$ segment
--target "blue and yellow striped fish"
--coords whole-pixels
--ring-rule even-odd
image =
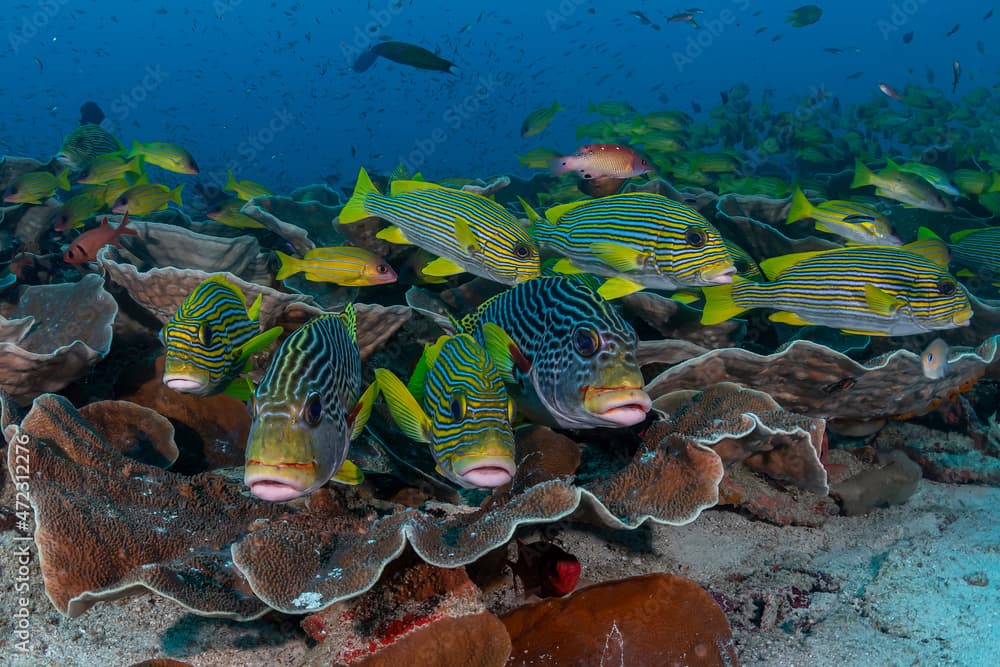
[[[807,199],[800,188],[796,187],[786,219],[787,225],[803,219],[812,218],[815,222],[815,228],[819,231],[836,235],[859,244],[874,245],[901,245],[902,243],[894,233],[888,219],[873,208],[862,204],[844,200],[830,200],[814,205]]]
[[[738,277],[733,284],[703,288],[706,300],[701,323],[708,325],[725,321],[757,306],[779,310],[769,318],[773,321],[795,325],[821,325],[840,329],[848,333],[883,336],[913,334],[968,325],[973,313],[965,289],[945,270],[947,260],[939,245],[917,242],[904,247],[880,246],[854,246],[826,251],[794,254],[765,260],[760,267],[772,282],[754,283]]]
[[[950,235],[948,246],[952,260],[955,264],[965,267],[956,274],[961,277],[969,277],[975,275],[971,269],[984,269],[993,273],[993,279],[1000,275],[1000,227],[988,227],[963,230]],[[918,229],[918,239],[938,238],[930,229],[922,227]]]
[[[315,317],[287,337],[274,355],[251,401],[252,423],[246,449],[245,482],[254,495],[265,500],[283,501],[311,493],[333,478],[340,482],[356,484],[364,478],[359,469],[346,458],[351,440],[361,433],[368,419],[377,390],[377,382],[361,393],[361,362],[357,343],[355,309],[348,303],[342,314],[328,314]]]
[[[994,174],[974,169],[960,169],[952,172],[951,179],[963,195],[979,195],[987,191],[994,181]]]
[[[433,345],[427,346],[407,387],[389,370],[377,369],[375,373],[380,391],[386,400],[394,420],[411,440],[428,443],[439,474],[465,488],[494,488],[510,482],[515,472],[514,443],[511,421],[514,415],[514,405],[493,362],[481,345],[467,334],[440,337]]]
[[[569,277],[540,277],[514,287],[484,302],[476,312],[462,319],[457,325],[461,330],[470,332],[485,346],[516,402],[520,413],[532,422],[565,428],[623,427],[642,422],[652,403],[643,389],[643,379],[636,360],[637,335],[631,325],[622,318],[612,305],[584,283]]]
[[[55,157],[56,161],[72,171],[76,171],[84,167],[92,160],[100,156],[121,151],[125,148],[116,137],[99,125],[90,123],[81,125],[68,134],[65,138],[59,152]]]
[[[244,296],[238,287],[221,275],[214,275],[195,288],[160,332],[160,337],[167,349],[162,380],[164,384],[175,391],[203,396],[227,392],[243,398],[249,395],[249,385],[244,381],[237,381],[252,354],[267,346],[281,334],[282,327],[274,327],[264,332],[260,332],[258,320],[261,297],[248,310]]]
[[[391,196],[380,195],[362,167],[352,197],[340,212],[338,220],[343,225],[371,217],[381,217],[394,225],[379,232],[377,236],[392,243],[414,244],[440,257],[424,267],[423,272],[429,276],[448,276],[468,272],[509,286],[540,275],[540,261],[537,245],[520,222],[506,208],[483,196],[422,181],[392,181]]]
[[[604,298],[615,298],[647,287],[674,290],[686,287],[731,282],[735,268],[719,232],[698,211],[657,194],[633,192],[556,206],[546,210],[546,220],[539,219],[537,214],[529,213],[529,218],[536,218],[532,234],[546,251],[565,257],[569,261],[556,267],[567,273],[576,270],[612,277],[598,290]]]

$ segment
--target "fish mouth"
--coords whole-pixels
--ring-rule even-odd
[[[971,308],[962,311],[953,316],[952,320],[953,324],[960,327],[969,325],[973,315]]]
[[[629,426],[642,422],[651,408],[652,402],[649,396],[644,390],[636,388],[585,387],[583,405],[587,411],[604,420],[622,426]]]
[[[252,460],[246,462],[244,482],[253,495],[263,500],[278,502],[287,501],[307,494],[312,491],[315,480],[315,463],[306,464],[292,463],[266,464]]]
[[[733,277],[736,273],[735,265],[731,263],[726,263],[712,266],[702,271],[701,278],[707,282],[713,284],[724,284],[733,282]]]
[[[494,488],[505,485],[511,481],[516,471],[515,463],[511,457],[494,456],[490,457],[476,457],[454,467],[454,471],[461,484],[467,488]]]
[[[164,374],[162,380],[163,384],[169,388],[180,393],[201,394],[209,389],[209,384],[207,379],[187,374]]]

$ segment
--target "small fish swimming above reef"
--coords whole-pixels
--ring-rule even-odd
[[[205,396],[226,392],[246,400],[250,387],[245,380],[233,383],[244,370],[252,354],[266,347],[282,333],[280,325],[261,333],[258,321],[261,297],[248,309],[242,290],[221,275],[217,275],[204,281],[191,292],[160,332],[160,337],[166,348],[166,354],[162,382],[168,387],[179,392]]]
[[[554,101],[551,107],[544,107],[531,112],[525,118],[522,123],[520,134],[522,138],[527,138],[539,134],[547,128],[554,118],[555,114],[565,108],[556,101]]]
[[[876,210],[868,206],[845,200],[831,200],[815,205],[809,202],[800,188],[795,189],[785,223],[791,224],[802,219],[812,218],[818,231],[827,232],[857,243],[873,245],[901,245],[901,241],[895,235],[888,220]]]
[[[549,164],[553,174],[557,176],[574,171],[579,173],[584,179],[617,178],[628,178],[638,176],[652,171],[652,167],[647,160],[629,147],[617,144],[592,144],[583,146],[574,155],[554,157]]]
[[[898,201],[908,206],[932,211],[949,212],[954,210],[952,203],[930,184],[919,176],[889,167],[877,173],[872,172],[862,161],[856,160],[854,178],[850,187],[859,188],[868,185],[875,185],[877,195]]]
[[[790,23],[792,27],[802,27],[816,23],[822,15],[823,11],[821,8],[815,5],[806,5],[790,11],[786,18],[786,22]]]
[[[184,148],[170,143],[160,142],[153,142],[141,143],[134,140],[131,150],[127,153],[126,158],[131,159],[140,155],[146,163],[155,165],[172,172],[184,174],[199,174],[199,169],[193,157]]]
[[[339,214],[339,223],[346,224],[370,217],[381,217],[394,225],[379,232],[376,237],[398,244],[414,244],[440,257],[422,268],[427,276],[448,276],[466,272],[509,285],[540,275],[540,259],[537,245],[517,218],[505,208],[487,197],[427,182],[395,180],[391,184],[391,195],[382,195],[376,189],[366,171],[361,168],[353,195]]]
[[[54,195],[57,189],[70,190],[70,185],[68,179],[68,171],[63,170],[57,176],[48,171],[41,170],[24,173],[15,178],[8,186],[4,194],[3,202],[12,203],[40,204]]]
[[[139,216],[167,208],[171,201],[180,207],[182,204],[181,194],[183,188],[183,184],[177,186],[171,190],[165,185],[153,183],[148,183],[132,186],[120,195],[112,205],[112,213],[131,213]]]
[[[262,185],[253,181],[247,180],[237,180],[231,170],[227,170],[227,181],[223,189],[234,192],[239,198],[247,201],[256,197],[274,194],[268,189]]]
[[[368,419],[377,390],[376,382],[361,393],[361,362],[357,344],[355,307],[348,302],[343,313],[317,316],[289,335],[275,353],[251,401],[252,422],[246,449],[245,482],[252,494],[264,500],[283,501],[309,494],[333,478],[344,483],[359,484],[363,477],[359,469],[346,459],[350,442],[361,433]]]
[[[396,272],[383,258],[363,248],[350,246],[333,246],[308,250],[301,260],[276,250],[281,265],[275,279],[282,280],[303,271],[307,280],[319,282],[328,282],[346,286],[368,286],[395,282],[397,278]]]
[[[488,351],[522,413],[531,421],[561,428],[583,428],[631,426],[642,421],[651,406],[636,359],[637,338],[634,330],[609,302],[581,281],[565,277],[535,278],[485,301],[476,312],[462,319],[460,329],[471,332]],[[483,327],[486,323],[495,324],[497,329]]]
[[[118,236],[123,235],[137,235],[137,231],[126,227],[128,220],[128,213],[126,213],[117,227],[111,227],[106,216],[98,227],[84,232],[70,244],[69,248],[65,250],[63,257],[64,261],[71,264],[82,264],[88,262],[95,261],[97,252],[107,244],[118,246]]]
[[[940,379],[945,377],[949,370],[949,365],[948,356],[950,349],[947,343],[939,338],[937,338],[929,344],[920,355],[922,369],[924,376],[930,379]]]
[[[380,391],[385,398],[395,421],[411,440],[429,443],[439,474],[465,488],[494,488],[510,482],[515,472],[514,439],[510,423],[515,410],[498,371],[483,347],[466,333],[453,336],[441,336],[434,345],[427,346],[407,387],[390,371],[381,368],[375,371]],[[487,329],[496,325],[486,324]]]

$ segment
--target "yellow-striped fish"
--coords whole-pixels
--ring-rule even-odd
[[[857,243],[871,245],[901,245],[901,241],[893,232],[888,219],[873,208],[866,205],[844,200],[831,200],[815,205],[809,202],[800,188],[796,186],[785,223],[790,224],[806,218],[812,218],[818,231],[833,234]]]
[[[113,153],[96,157],[86,165],[76,182],[81,184],[98,185],[106,184],[120,178],[124,178],[126,174],[133,173],[138,174],[142,172],[142,157],[138,156],[128,160],[117,153]]]
[[[374,382],[362,393],[361,363],[357,342],[355,309],[349,302],[341,314],[326,314],[315,317],[288,336],[275,353],[251,401],[252,422],[246,449],[245,482],[252,494],[265,500],[283,501],[311,493],[333,478],[343,483],[358,484],[363,478],[361,471],[346,458],[350,442],[361,433],[368,419],[379,386]]]
[[[142,215],[167,208],[171,201],[180,207],[182,204],[181,193],[184,186],[180,185],[171,190],[166,185],[151,183],[133,186],[121,194],[114,202],[112,206],[112,213],[130,213],[134,216]]]
[[[91,123],[85,123],[72,131],[64,140],[59,152],[55,157],[56,161],[70,170],[75,171],[85,166],[92,160],[102,155],[121,152],[124,148],[116,137],[99,125]]]
[[[145,163],[152,164],[173,172],[185,174],[199,174],[199,168],[193,157],[182,147],[167,142],[152,142],[142,143],[134,141],[131,149],[125,156],[130,159],[141,155]]]
[[[554,101],[552,106],[538,109],[528,114],[523,121],[520,132],[522,138],[527,138],[539,134],[547,128],[554,118],[555,114],[564,109],[557,101]]]
[[[556,206],[546,210],[546,221],[531,213],[528,217],[537,219],[531,233],[547,251],[565,257],[568,261],[555,267],[567,273],[577,270],[610,277],[598,292],[606,298],[614,298],[645,288],[670,289],[730,282],[735,271],[732,260],[719,232],[696,210],[657,194],[633,192]]]
[[[765,260],[760,267],[772,282],[756,283],[737,277],[732,284],[702,288],[706,299],[701,323],[709,325],[725,321],[753,308],[764,307],[780,311],[769,317],[772,321],[801,326],[819,325],[837,328],[849,333],[883,336],[923,333],[928,331],[966,326],[972,317],[971,305],[964,289],[943,267],[939,245],[919,242],[902,247],[882,246],[854,246],[826,251],[794,254]]]
[[[511,424],[514,414],[514,405],[494,364],[481,345],[467,333],[453,336],[442,336],[432,345],[426,347],[407,388],[390,370],[376,369],[375,373],[380,391],[386,400],[394,420],[411,440],[428,443],[439,474],[465,488],[494,488],[510,482],[515,472],[514,439]]]
[[[960,169],[952,172],[951,179],[962,193],[966,195],[972,194],[977,195],[981,194],[989,188],[993,180],[993,176],[988,172],[984,172],[973,169]]]
[[[227,181],[224,190],[235,192],[238,198],[247,201],[259,196],[267,196],[273,193],[265,187],[258,183],[248,180],[236,180],[232,170],[227,170]]]
[[[162,382],[175,391],[203,396],[227,392],[245,399],[241,392],[250,386],[238,380],[252,354],[266,347],[282,333],[282,327],[274,327],[264,332],[260,331],[258,322],[261,297],[248,309],[242,290],[221,275],[216,275],[199,284],[185,300],[159,333],[166,350]]]
[[[515,284],[539,275],[540,261],[537,245],[517,218],[507,209],[487,197],[422,181],[392,181],[390,196],[380,194],[362,167],[353,195],[339,214],[339,223],[346,224],[370,217],[381,217],[393,225],[379,232],[376,236],[393,243],[412,244],[440,256],[422,269],[425,274],[431,276],[451,276],[465,271],[505,284]]]
[[[228,199],[215,206],[205,214],[208,218],[225,225],[236,228],[255,229],[265,229],[266,226],[254,218],[242,212],[242,209],[246,202],[240,199]]]
[[[303,271],[307,280],[318,282],[328,282],[346,286],[366,286],[396,282],[397,275],[394,269],[381,257],[364,248],[349,246],[333,246],[308,250],[302,259],[290,256],[280,251],[275,251],[281,264],[275,279],[282,280]]]
[[[88,192],[83,192],[68,199],[63,205],[55,217],[53,228],[57,232],[82,227],[85,221],[91,218],[104,207],[104,203]]]
[[[33,171],[22,174],[14,179],[8,186],[4,194],[3,202],[12,203],[42,204],[46,200],[54,195],[57,189],[70,190],[70,184],[68,178],[68,170],[63,170],[57,176],[48,171]]]
[[[969,269],[985,269],[996,275],[1000,275],[1000,227],[989,227],[968,229],[953,233],[949,237],[948,247],[953,263],[967,268],[958,272],[957,276],[973,275]],[[921,226],[918,231],[918,239],[938,239],[937,235],[927,228]]]
[[[872,185],[876,186],[876,195],[895,200],[912,207],[941,212],[949,212],[954,210],[952,203],[922,177],[892,168],[886,168],[876,174],[862,162],[856,159],[854,179],[850,185],[851,189]]]
[[[149,183],[148,177],[144,172],[139,178],[133,181],[127,177],[114,180],[106,184],[87,187],[85,191],[89,193],[96,199],[100,200],[106,207],[111,207],[120,196],[132,187]]]

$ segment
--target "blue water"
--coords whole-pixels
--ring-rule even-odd
[[[641,112],[701,105],[703,119],[720,98],[718,92],[745,81],[755,98],[770,89],[772,110],[791,109],[804,97],[821,89],[849,104],[877,95],[880,81],[901,89],[908,81],[925,85],[928,67],[936,72],[936,86],[950,89],[952,60],[962,61],[964,89],[996,83],[995,32],[1000,16],[983,21],[991,2],[861,1],[826,2],[818,24],[792,29],[783,18],[799,2],[701,1],[700,30],[665,20],[682,5],[638,0],[626,4],[572,0],[494,3],[447,3],[388,0],[349,2],[232,0],[153,2],[42,0],[10,4],[0,15],[0,65],[5,73],[6,108],[0,117],[0,153],[46,158],[56,153],[63,136],[77,125],[82,101],[96,100],[108,116],[106,123],[124,141],[170,141],[186,147],[200,163],[202,182],[221,184],[226,167],[279,191],[324,178],[350,185],[359,165],[386,172],[401,161],[433,178],[522,173],[514,154],[542,145],[568,151],[576,147],[575,125],[598,119],[586,111],[588,101],[626,100]],[[417,43],[456,63],[458,75],[418,70],[381,59],[361,75],[350,68],[356,55],[381,38]],[[526,113],[555,99],[567,107],[543,135],[521,140],[518,129]],[[629,11],[641,12],[660,29],[642,23]],[[900,39],[909,30],[915,33],[910,45]],[[985,56],[976,51],[977,40],[986,43]],[[957,23],[961,28],[948,38],[945,33]],[[845,49],[841,54],[826,53],[823,48]]]

